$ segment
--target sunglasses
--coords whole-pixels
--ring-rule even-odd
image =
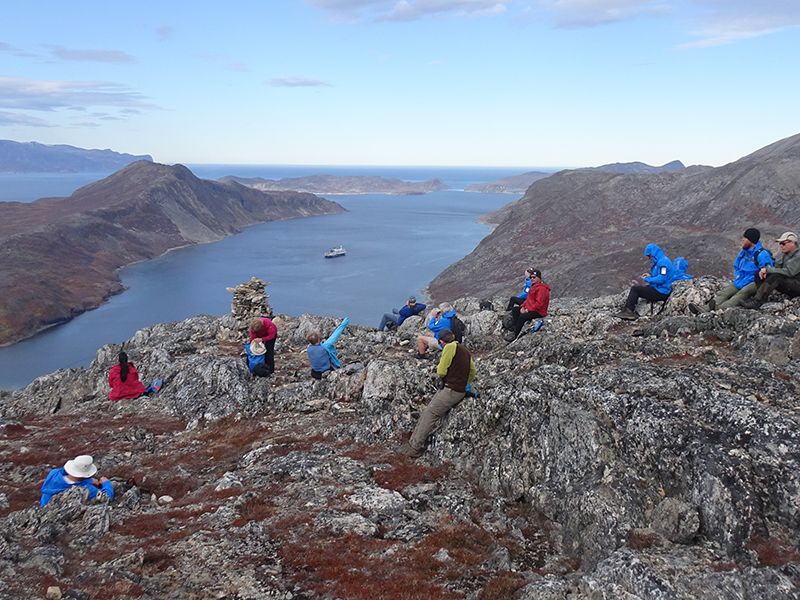
[[[782,246],[792,243],[794,242],[792,240],[788,240],[786,241],[779,242],[779,245]]]

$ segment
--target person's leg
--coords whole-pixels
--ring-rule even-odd
[[[643,290],[646,290],[649,286],[634,285],[631,288],[628,296],[625,303],[625,308],[631,311],[635,311],[636,304],[637,304],[639,299],[642,294]]]
[[[265,363],[271,373],[273,373],[275,369],[274,356],[275,346],[277,337],[265,342],[266,353],[265,354]]]
[[[424,355],[428,347],[427,336],[421,335],[417,339],[418,353]]]
[[[516,322],[515,329],[515,338],[518,337],[522,329],[527,322],[541,317],[540,313],[533,311],[528,312],[520,314],[520,315]]]
[[[776,289],[781,292],[785,294],[791,298],[797,297],[800,293],[800,282],[796,279],[792,278],[782,277],[778,284]]]
[[[506,308],[507,311],[512,309],[515,305],[521,305],[524,301],[524,299],[515,296],[510,298]]]
[[[745,286],[740,290],[737,289],[729,298],[721,302],[717,300],[717,309],[726,309],[739,306],[742,301],[754,295],[757,288],[756,283],[752,282]]]
[[[381,319],[378,329],[383,331],[389,321],[396,324],[397,320],[397,316],[392,313],[384,313]]]
[[[736,306],[742,297],[738,298],[733,304],[732,301],[733,297],[737,295],[740,290],[733,284],[730,284],[718,292],[714,299],[715,309],[724,309]],[[711,306],[705,305],[704,309],[709,310]]]
[[[410,445],[416,452],[422,449],[428,436],[435,425],[450,409],[458,404],[464,397],[466,393],[458,392],[446,387],[437,392],[431,401],[422,413],[409,442]]]
[[[665,301],[669,298],[669,294],[665,294],[658,291],[654,288],[650,286],[642,286],[642,289],[637,292],[639,298],[643,298],[652,302],[656,302]]]

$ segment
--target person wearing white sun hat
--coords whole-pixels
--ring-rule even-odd
[[[92,477],[98,472],[91,455],[79,455],[75,459],[67,461],[64,467],[51,470],[41,488],[41,494],[40,507],[45,506],[53,496],[75,485],[89,489],[90,499],[94,498],[100,490],[95,486],[101,486],[101,490],[112,499],[114,495],[111,482],[105,477],[96,478]]]

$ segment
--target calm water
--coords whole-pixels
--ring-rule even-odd
[[[122,283],[130,289],[99,308],[14,345],[0,349],[0,389],[13,389],[27,385],[36,377],[60,368],[88,366],[101,345],[128,340],[138,329],[160,322],[180,320],[202,313],[220,316],[230,312],[231,294],[225,290],[256,276],[273,283],[267,289],[274,312],[298,316],[304,313],[345,317],[361,325],[377,326],[382,313],[401,306],[411,293],[422,299],[422,289],[443,269],[472,251],[490,229],[474,221],[476,217],[496,209],[519,196],[499,194],[479,194],[450,190],[419,196],[360,195],[330,197],[348,209],[348,213],[268,223],[249,227],[242,233],[216,243],[179,249],[151,261],[128,267],[121,272]],[[213,179],[228,174],[276,179],[318,173],[386,176],[417,181],[437,177],[459,190],[469,183],[488,181],[526,171],[518,169],[389,168],[317,167],[268,167],[196,165],[190,167],[198,176]],[[74,174],[64,176],[60,190],[52,181],[59,176],[47,176],[48,195],[70,195],[77,180]],[[347,249],[346,257],[324,260],[323,252],[340,244]],[[27,196],[18,193],[16,201],[30,201],[43,195],[32,192]]]

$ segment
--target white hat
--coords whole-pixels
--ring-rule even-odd
[[[92,456],[86,455],[81,455],[72,460],[67,461],[64,467],[64,469],[68,475],[79,478],[88,478],[93,476],[98,471],[97,467],[93,464],[93,460]]]
[[[264,343],[259,339],[257,338],[250,342],[250,350],[251,354],[256,355],[262,355],[266,353],[266,349]]]

